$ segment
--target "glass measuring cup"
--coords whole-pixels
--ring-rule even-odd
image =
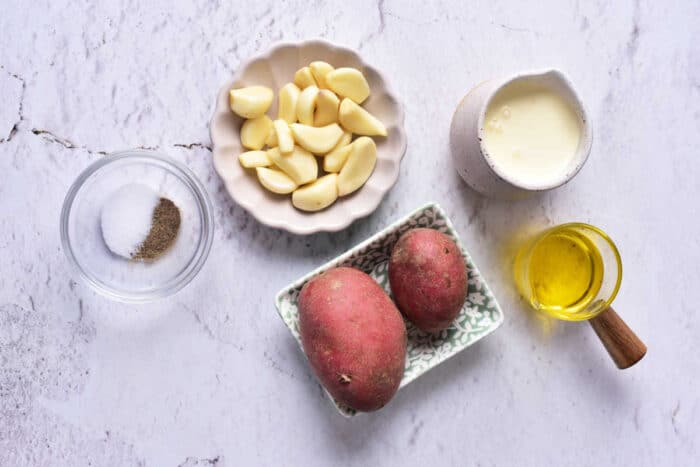
[[[610,306],[620,287],[622,276],[622,263],[618,249],[610,237],[597,227],[582,223],[569,223],[546,229],[525,242],[518,251],[514,263],[514,278],[519,292],[535,311],[558,319],[572,321],[588,320],[619,369],[628,368],[643,358],[647,350],[644,344]]]
[[[580,321],[593,318],[607,308],[613,301],[620,287],[622,276],[622,265],[619,251],[610,237],[597,227],[581,223],[569,223],[550,228],[534,236],[521,247],[516,256],[514,270],[515,281],[520,293],[535,310],[558,319],[573,321]]]

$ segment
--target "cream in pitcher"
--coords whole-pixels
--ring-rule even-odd
[[[581,138],[582,122],[571,105],[558,94],[543,86],[529,81],[514,81],[502,88],[495,94],[487,108],[484,128],[483,147],[502,174],[513,181],[521,178],[537,183],[548,184],[562,177],[574,158]]]
[[[542,72],[521,73],[511,77],[486,81],[472,89],[458,106],[453,117],[450,135],[451,150],[457,171],[470,186],[484,195],[502,198],[520,198],[530,193],[552,189],[569,181],[584,164],[590,151],[592,134],[583,106],[568,79],[556,69]]]

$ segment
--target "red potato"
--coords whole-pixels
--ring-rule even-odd
[[[304,350],[315,374],[331,395],[339,401],[359,411],[372,411],[381,408],[391,399],[398,389],[405,366],[407,337],[404,323],[400,313],[384,290],[368,275],[357,269],[342,267],[329,270],[306,283],[299,296],[299,319],[301,338]]]
[[[448,328],[458,314],[465,301],[467,293],[467,277],[465,261],[458,246],[446,235],[433,229],[417,228],[404,233],[393,248],[389,264],[389,278],[393,297],[398,307],[406,318],[423,331],[435,332]]]

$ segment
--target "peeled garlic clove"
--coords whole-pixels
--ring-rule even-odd
[[[342,147],[350,144],[352,139],[352,133],[344,130],[343,134],[340,139],[336,145],[331,151],[331,152]]]
[[[303,67],[296,72],[294,78],[294,83],[298,88],[302,90],[309,86],[315,86],[316,84],[315,80],[309,67]]]
[[[265,146],[269,147],[267,148],[272,148],[278,146],[277,135],[274,125],[271,127],[265,142]]]
[[[297,188],[297,184],[287,175],[283,172],[278,170],[261,167],[256,168],[258,178],[261,184],[267,189],[272,192],[280,194],[285,194],[293,192]]]
[[[325,156],[323,160],[323,169],[327,172],[335,173],[340,172],[348,158],[349,155],[352,150],[352,144],[346,145],[332,151]]]
[[[335,202],[338,196],[337,191],[337,174],[329,174],[322,177],[310,184],[299,188],[292,193],[292,203],[297,208],[306,211],[318,211],[323,209]]]
[[[370,95],[370,89],[366,79],[362,73],[358,70],[353,68],[339,68],[325,75],[326,84],[328,88],[343,98],[348,98],[360,105]]]
[[[318,179],[318,164],[316,158],[310,153],[301,147],[295,146],[293,151],[288,154],[282,154],[278,148],[274,148],[267,151],[267,155],[274,164],[285,173],[298,185],[302,185]]]
[[[316,154],[324,154],[331,150],[338,142],[343,135],[343,131],[338,124],[334,123],[323,127],[315,127],[297,123],[290,125],[292,133],[296,142],[305,149]]]
[[[274,127],[277,138],[278,145],[280,152],[284,154],[291,153],[294,149],[294,140],[290,129],[288,124],[285,120],[279,119],[273,122]]]
[[[319,90],[319,93],[317,99],[313,125],[316,126],[323,126],[337,122],[340,101],[338,98],[333,92],[326,89]]]
[[[376,163],[377,155],[376,146],[372,138],[366,137],[360,137],[352,143],[352,149],[345,164],[338,175],[338,195],[343,196],[347,195],[355,191],[365,183],[373,171]]]
[[[339,121],[343,128],[353,133],[369,136],[386,136],[387,132],[385,126],[379,120],[357,104],[348,98],[344,98],[341,102],[339,109]]]
[[[308,125],[313,125],[314,117],[314,111],[316,107],[319,90],[315,85],[311,85],[301,92],[297,102],[296,113],[298,121],[303,124]]]
[[[242,124],[240,135],[241,144],[247,149],[258,150],[262,148],[268,138],[272,125],[271,119],[266,115],[261,115],[263,116],[247,120]]]
[[[293,83],[288,83],[279,90],[278,99],[278,119],[284,120],[288,123],[293,123],[297,121],[296,109],[299,96],[301,92],[299,88]]]
[[[326,62],[322,61],[315,61],[310,63],[309,67],[318,87],[323,89],[327,89],[329,87],[326,83],[326,77],[330,72],[334,71],[334,67]]]
[[[231,89],[229,93],[229,101],[231,110],[238,115],[244,118],[252,119],[262,116],[270,107],[274,96],[273,92],[270,88],[263,86],[251,86],[237,89]]]
[[[250,151],[244,152],[239,155],[239,161],[241,165],[245,168],[266,167],[272,165],[272,163],[265,151],[255,150],[257,151]]]
[[[344,132],[340,139],[331,151],[324,156],[323,168],[327,172],[334,172],[336,173],[340,171],[347,158],[348,153],[341,152],[340,150],[346,147],[351,143],[352,137],[352,133],[348,132]]]

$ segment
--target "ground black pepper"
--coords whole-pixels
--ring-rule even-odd
[[[151,228],[147,237],[132,258],[138,260],[149,262],[155,260],[163,254],[167,249],[171,247],[178,234],[180,226],[181,220],[180,212],[178,208],[170,199],[165,198],[161,198],[153,213]]]

